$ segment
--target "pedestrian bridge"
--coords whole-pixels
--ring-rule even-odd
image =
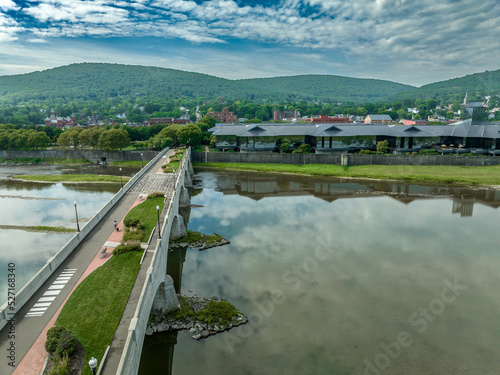
[[[133,375],[137,374],[148,321],[151,310],[155,308],[175,308],[179,305],[171,277],[167,275],[167,262],[169,243],[170,238],[177,238],[186,234],[184,219],[179,212],[179,208],[190,204],[190,196],[187,188],[192,186],[191,176],[193,172],[191,161],[191,151],[189,147],[185,153],[178,170],[175,175],[172,193],[167,195],[162,215],[162,223],[160,231],[161,239],[159,237],[151,257],[145,257],[145,263],[140,267],[147,267],[146,276],[143,282],[142,289],[134,314],[129,323],[127,337],[121,355],[116,374],[125,375]],[[115,373],[113,368],[104,365],[104,374]]]

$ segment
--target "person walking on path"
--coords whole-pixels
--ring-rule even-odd
[[[118,224],[116,220],[114,220],[114,226],[116,231],[119,231]]]

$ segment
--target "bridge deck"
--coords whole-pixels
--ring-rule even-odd
[[[154,191],[164,191],[167,195],[172,193],[174,176],[170,174],[156,174],[166,159],[159,159],[155,165],[125,194],[101,220],[95,227],[42,286],[16,314],[16,328],[15,348],[16,366],[20,363],[67,297],[96,255],[114,230],[113,220],[123,218],[134,202],[139,194],[150,193]],[[42,296],[65,269],[75,270],[71,277],[42,316],[26,317],[26,315],[34,305]],[[9,324],[0,331],[0,352],[3,353],[0,362],[0,375],[12,375],[17,368],[9,366],[7,356],[11,341],[8,337]],[[18,370],[14,374],[27,375],[38,375],[40,371],[33,368],[27,373],[24,369],[22,374]],[[110,365],[114,356],[110,355]],[[119,331],[115,337],[120,339]],[[127,334],[125,329],[123,341]],[[144,272],[141,268],[139,276]]]

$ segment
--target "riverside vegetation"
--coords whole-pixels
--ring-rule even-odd
[[[192,338],[198,340],[230,329],[248,322],[248,318],[238,311],[235,306],[225,300],[216,297],[208,298],[199,296],[195,294],[191,296],[179,296],[180,309],[174,311],[170,311],[165,310],[159,313],[154,313],[150,314],[150,318],[146,334],[150,335],[156,332],[162,332],[172,330],[189,330],[192,335]]]
[[[298,174],[321,176],[333,176],[331,177],[386,179],[429,182],[448,183],[457,183],[473,185],[483,184],[484,185],[500,185],[500,166],[469,167],[457,166],[426,166],[376,165],[354,166],[349,167],[323,164],[292,165],[284,164],[235,163],[234,163],[192,163],[198,168],[214,168],[266,172]]]

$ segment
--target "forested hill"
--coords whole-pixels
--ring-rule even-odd
[[[320,100],[326,102],[330,102],[334,101],[341,102],[345,102],[350,101],[359,103],[376,101],[382,98],[410,90],[415,89],[415,87],[389,81],[370,79],[362,79],[331,75],[299,75],[295,76],[268,78],[248,79],[238,81],[252,86],[270,90],[272,89],[284,93],[295,95],[296,100]]]
[[[445,102],[462,101],[467,91],[470,100],[484,101],[484,96],[489,95],[498,95],[500,92],[500,70],[495,71],[488,71],[481,73],[477,73],[458,78],[438,82],[422,86],[422,87],[392,96],[393,99],[428,99],[430,98],[439,99]]]
[[[0,103],[16,104],[30,101],[41,102],[70,101],[75,99],[92,100],[118,96],[123,97],[164,98],[173,99],[182,98],[208,100],[217,98],[242,100],[249,99],[258,102],[298,101],[305,100],[309,101],[340,102],[353,101],[359,103],[378,100],[382,97],[411,89],[411,86],[385,81],[369,79],[361,79],[324,75],[313,75],[241,80],[229,80],[208,75],[164,68],[98,63],[81,63],[32,73],[10,76],[0,76]]]

